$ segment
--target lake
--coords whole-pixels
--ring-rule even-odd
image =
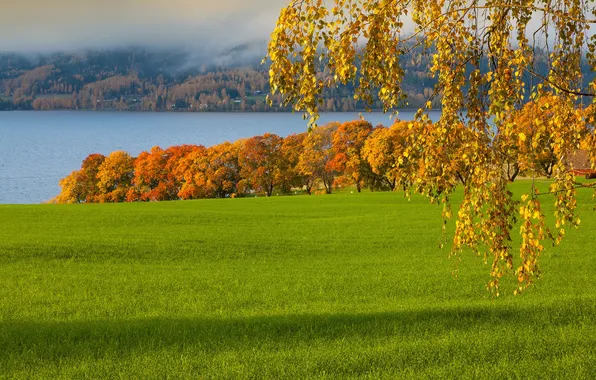
[[[280,113],[138,113],[116,112],[54,111],[43,112],[30,111],[26,112],[0,112],[0,203],[5,204],[41,203],[55,197],[60,191],[59,180],[80,167],[82,160],[93,152],[107,155],[114,150],[124,150],[135,156],[155,146],[167,147],[172,145],[191,144],[210,146],[226,141],[232,141],[269,132],[284,136],[306,130],[307,126],[300,114]],[[321,115],[320,124],[332,121],[343,122],[358,119],[359,113],[326,113]],[[374,125],[392,123],[388,115],[380,113],[362,114]],[[399,117],[410,121],[414,116],[414,111],[401,111]],[[430,117],[437,120],[439,113],[433,112]]]

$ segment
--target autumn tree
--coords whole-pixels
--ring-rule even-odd
[[[256,136],[245,140],[239,152],[239,164],[241,168],[240,176],[246,180],[255,191],[264,193],[268,196],[272,195],[274,188],[282,183],[283,179],[282,171],[286,169],[285,158],[282,149],[283,139],[275,134],[266,133],[262,136]]]
[[[60,180],[60,185],[62,189],[60,194],[51,201],[58,203],[80,203],[85,202],[89,203],[94,202],[99,193],[98,181],[97,174],[101,165],[105,161],[105,156],[101,154],[91,154],[83,160],[80,170],[74,171],[68,176]]]
[[[503,144],[507,157],[508,169],[513,166],[513,172],[509,179],[514,180],[517,171],[532,176],[544,176],[550,178],[558,162],[558,156],[556,152],[557,146],[556,142],[551,140],[552,136],[565,125],[572,127],[569,131],[571,135],[566,137],[580,140],[584,139],[588,131],[584,118],[583,111],[560,97],[544,96],[534,101],[527,102],[522,108],[511,113],[508,120],[511,122],[512,134],[499,136],[494,140],[499,144]],[[518,141],[509,141],[514,138]]]
[[[419,173],[426,170],[430,159],[423,156],[423,151],[415,140],[437,127],[433,122],[405,121],[397,119],[390,128],[377,128],[365,143],[362,153],[364,158],[369,164],[375,174],[380,175],[392,190],[401,189],[409,196],[412,190],[423,193],[427,185],[419,178]],[[434,194],[440,195],[446,188],[453,188],[458,182],[465,183],[467,178],[470,174],[470,166],[466,164],[466,149],[474,140],[472,133],[461,124],[454,128],[452,133],[461,137],[452,144],[439,147],[432,159],[445,163],[440,166],[440,171],[433,174],[436,188]]]
[[[179,198],[184,200],[210,197],[210,191],[206,172],[209,166],[209,158],[207,150],[204,146],[196,146],[188,153],[179,159],[173,170],[174,176],[180,179],[181,183],[180,189],[177,195]]]
[[[182,185],[183,176],[178,176],[175,171],[175,169],[180,161],[194,150],[200,148],[195,145],[182,144],[184,145],[177,145],[168,147],[164,152],[167,158],[165,165],[165,177],[161,179],[165,182],[165,187],[168,199],[177,199]]]
[[[99,167],[97,174],[99,194],[95,198],[96,201],[101,203],[112,202],[121,202],[125,201],[128,191],[131,186],[134,175],[134,158],[124,151],[115,151],[105,158]]]
[[[335,156],[333,148],[333,134],[338,128],[338,123],[331,123],[324,126],[318,127],[307,135],[303,142],[302,151],[299,158],[298,169],[301,174],[309,178],[310,182],[319,181],[323,184],[326,193],[331,195],[333,188],[333,184],[337,173],[332,161]]]
[[[576,188],[580,186],[570,171],[570,156],[584,139],[594,140],[594,132],[583,138],[575,132],[586,117],[570,117],[582,99],[594,99],[596,80],[585,86],[583,82],[582,62],[585,58],[592,71],[596,66],[596,35],[591,27],[595,23],[596,5],[579,0],[552,1],[408,0],[332,0],[296,0],[282,10],[268,47],[271,92],[281,94],[286,103],[305,114],[315,127],[324,90],[351,83],[356,88],[356,99],[372,106],[375,96],[381,101],[385,111],[394,111],[404,102],[405,94],[402,84],[405,75],[403,57],[415,47],[422,47],[431,60],[430,72],[436,82],[435,90],[425,108],[432,107],[433,100],[440,99],[441,119],[431,125],[424,107],[417,112],[417,121],[422,124],[421,133],[411,140],[404,154],[419,152],[423,164],[411,177],[412,188],[443,205],[443,217],[448,220],[452,215],[450,197],[459,181],[453,181],[454,175],[461,174],[464,196],[458,211],[452,252],[455,256],[467,247],[492,263],[489,289],[498,295],[500,279],[511,272],[519,283],[516,291],[522,291],[539,276],[539,258],[544,248],[544,240],[550,236],[558,243],[567,226],[579,224],[576,212]],[[555,197],[556,230],[547,231],[539,194],[535,188],[518,199],[508,188],[509,179],[503,169],[508,159],[507,152],[518,150],[525,141],[508,115],[522,108],[528,99],[542,102],[540,108],[555,108],[551,119],[560,128],[549,128],[548,123],[538,124],[535,133],[547,136],[554,158],[551,172],[552,184],[549,192]],[[514,259],[511,235],[516,218],[521,222],[521,245],[518,259]],[[448,147],[455,147],[460,160],[454,165],[446,160],[455,152]],[[544,67],[538,70],[539,54],[546,55]],[[496,136],[504,136],[505,144],[494,144]],[[596,165],[593,143],[591,149],[592,165]]]
[[[304,141],[307,135],[306,133],[300,133],[296,134],[292,134],[283,139],[282,148],[282,153],[284,157],[283,163],[285,165],[281,173],[282,177],[282,190],[287,193],[291,191],[292,188],[299,188],[305,190],[307,194],[311,194],[313,184],[313,180],[311,176],[302,174],[299,168],[300,157],[302,153]]]
[[[227,142],[211,147],[208,152],[209,156],[209,167],[207,173],[211,185],[217,198],[224,198],[241,192],[238,186],[240,179],[239,151],[242,141],[238,141],[233,143]]]
[[[106,158],[103,154],[95,153],[86,157],[83,161],[81,167],[82,195],[85,202],[91,203],[99,193],[98,177],[97,176],[101,165],[102,165]]]
[[[83,183],[82,174],[80,170],[74,171],[69,175],[59,180],[59,184],[61,188],[61,192],[55,197],[48,202],[52,203],[65,204],[79,203],[83,202],[85,198],[83,194]]]
[[[141,152],[134,162],[134,172],[133,185],[127,195],[127,201],[141,200],[144,201],[151,201],[168,200],[165,184],[163,180],[167,175],[165,168],[167,160],[164,150],[155,145],[150,152]]]
[[[172,146],[164,150],[157,146],[152,148],[150,152],[143,152],[136,158],[135,163],[133,184],[127,197],[128,201],[140,200],[145,201],[154,201],[173,200],[178,199],[183,175],[179,177],[176,174],[174,168],[178,165],[178,161],[186,155],[191,153],[195,147],[191,145],[182,145],[180,146]]]
[[[227,142],[208,148],[201,146],[196,147],[188,154],[179,160],[178,164],[174,169],[175,175],[182,178],[182,185],[179,193],[180,199],[217,198],[224,198],[237,193],[240,180],[240,166],[238,160],[238,154],[240,143],[234,143]]]
[[[407,190],[411,185],[412,170],[418,170],[414,165],[418,162],[413,162],[403,155],[407,140],[407,133],[412,129],[404,128],[400,128],[396,126],[389,128],[381,126],[375,129],[367,139],[362,150],[362,158],[367,161],[374,173],[379,176],[388,188],[393,191],[399,186]]]
[[[368,122],[361,119],[356,121],[348,122],[341,124],[333,134],[333,148],[335,155],[332,160],[331,165],[340,173],[349,179],[356,187],[358,192],[361,192],[362,185],[366,180],[370,181],[373,173],[367,160],[363,159],[362,154],[362,149],[366,140],[373,130],[373,126]]]

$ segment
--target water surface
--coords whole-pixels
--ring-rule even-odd
[[[82,160],[93,152],[106,155],[115,150],[124,150],[135,156],[155,146],[167,147],[172,145],[195,144],[209,146],[226,141],[232,141],[269,132],[284,136],[306,130],[306,123],[299,114],[281,113],[138,113],[116,112],[54,111],[45,112],[30,111],[26,112],[0,112],[0,203],[40,203],[50,199],[59,193],[59,180],[80,167]],[[327,113],[321,115],[320,124],[332,121],[342,122],[357,119],[359,113]],[[388,125],[392,122],[388,115],[380,113],[363,114],[374,125],[381,124]],[[414,111],[401,111],[400,118],[406,120],[413,119]],[[438,117],[437,113],[430,116]]]

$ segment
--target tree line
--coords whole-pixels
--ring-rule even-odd
[[[80,110],[141,111],[216,112],[261,112],[292,111],[291,107],[282,105],[282,96],[274,95],[270,105],[265,98],[269,94],[268,77],[266,71],[249,68],[228,70],[191,76],[178,83],[168,82],[163,75],[156,78],[143,78],[137,74],[116,75],[88,83],[79,75],[73,84],[61,77],[55,80],[51,77],[60,76],[60,71],[52,65],[33,70],[13,79],[0,80],[0,110]],[[341,111],[345,112],[365,109],[364,103],[355,101],[353,91],[348,86],[327,91],[324,102],[320,107],[321,111],[330,112]],[[431,94],[430,86],[420,89],[413,88],[410,94],[408,106],[421,106]],[[375,102],[375,109],[381,109],[381,102]]]
[[[319,192],[332,193],[335,188],[347,185],[355,185],[359,190],[365,187],[377,190],[394,188],[395,184],[387,173],[379,174],[368,161],[368,155],[375,155],[375,145],[371,143],[375,131],[388,128],[381,126],[375,128],[367,121],[353,121],[341,124],[331,123],[309,132],[290,135],[284,138],[271,133],[208,147],[197,145],[181,145],[167,148],[153,147],[149,152],[143,152],[136,158],[123,151],[117,151],[105,156],[101,154],[91,154],[83,162],[81,168],[60,181],[61,193],[51,201],[57,203],[159,201],[234,197],[256,194],[270,196],[276,193],[290,193],[299,189],[308,194]]]
[[[81,110],[179,111],[194,112],[209,111],[260,112],[291,111],[292,107],[283,105],[281,96],[272,96],[272,104],[267,103],[265,97],[270,91],[268,70],[257,61],[244,63],[240,66],[201,65],[180,52],[150,52],[134,49],[70,54],[56,54],[35,60],[9,54],[0,54],[0,110],[52,110],[56,109]],[[421,106],[430,97],[435,81],[427,75],[428,58],[414,50],[407,59],[409,107]],[[363,102],[354,101],[354,86],[347,85],[326,91],[324,104],[320,106],[322,111],[352,111],[366,108]],[[374,107],[381,110],[381,103],[377,102]]]
[[[179,200],[236,197],[256,194],[260,195],[287,194],[299,190],[309,194],[315,192],[332,193],[334,189],[351,186],[360,191],[363,187],[373,191],[402,189],[408,191],[413,188],[423,191],[424,183],[413,180],[429,163],[420,150],[414,149],[410,141],[438,126],[431,122],[396,120],[391,127],[379,126],[373,127],[368,121],[359,120],[343,123],[330,123],[307,132],[290,135],[284,138],[271,133],[208,147],[197,145],[172,146],[166,149],[155,147],[135,158],[123,151],[116,151],[107,156],[92,153],[83,162],[81,168],[60,181],[62,192],[51,202],[58,203],[90,203]],[[515,130],[510,134],[496,137],[493,144],[503,146],[516,146],[501,169],[511,182],[521,175],[551,177],[557,160],[556,147],[545,137],[543,120],[548,120],[556,110],[557,99],[544,99],[529,104],[509,116]],[[474,170],[467,159],[468,146],[477,142],[475,134],[461,124],[453,127],[454,143],[438,148],[433,159],[442,162],[443,172],[436,175],[437,187],[435,196],[459,183],[466,184]],[[590,168],[590,158],[585,150],[579,149],[569,155],[576,158],[569,168],[582,169]],[[584,137],[587,150],[592,126],[585,124],[573,132]],[[575,117],[581,118],[584,111],[577,108]],[[588,170],[588,176],[594,176],[594,171]],[[516,139],[514,145],[508,139]]]
[[[192,65],[187,69],[175,68],[188,60],[172,52],[152,53],[132,49],[123,51],[89,52],[83,55],[57,54],[33,63],[13,55],[0,55],[0,110],[108,110],[112,111],[245,112],[268,112],[291,111],[292,107],[284,103],[281,94],[271,94],[269,72],[255,62],[239,67]],[[423,107],[430,99],[433,108],[440,108],[441,96],[433,91],[437,81],[429,74],[430,56],[419,49],[413,47],[403,58],[404,71],[403,92],[406,97],[400,101],[400,107],[413,108]],[[319,111],[326,112],[363,110],[370,105],[374,109],[383,109],[382,99],[372,94],[371,103],[355,98],[356,90],[354,84],[340,84],[336,87],[326,88],[321,95],[322,101],[318,106]],[[266,95],[270,95],[271,103],[266,102]]]

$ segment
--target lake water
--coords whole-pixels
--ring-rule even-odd
[[[124,150],[135,156],[155,146],[167,147],[172,145],[191,144],[210,146],[226,141],[232,141],[269,132],[284,136],[306,130],[306,123],[299,114],[281,113],[134,113],[61,111],[41,112],[32,111],[28,112],[0,112],[0,204],[40,203],[49,200],[60,192],[59,180],[80,167],[82,160],[92,153],[108,154],[116,150]],[[329,113],[321,115],[320,124],[332,121],[349,121],[359,118],[359,113]],[[363,114],[372,124],[391,125],[389,116],[381,113]],[[399,117],[404,120],[411,120],[414,116],[414,111],[401,111]],[[430,116],[435,120],[440,114],[435,113]]]

